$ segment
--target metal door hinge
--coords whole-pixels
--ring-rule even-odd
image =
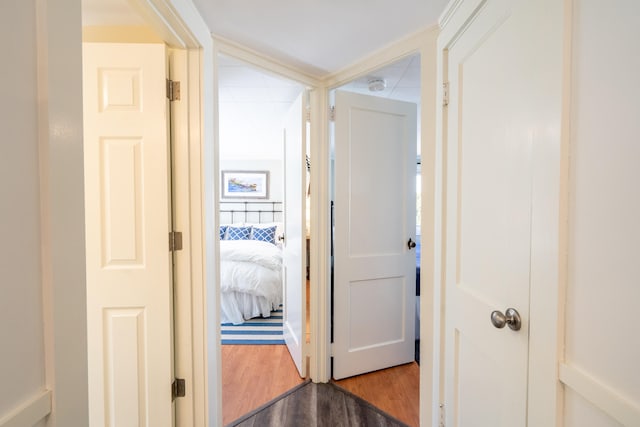
[[[169,100],[169,101],[173,101],[180,100],[180,83],[179,81],[175,81],[168,79],[166,79],[166,95]]]
[[[173,231],[169,233],[169,250],[173,252],[174,251],[182,250],[182,232]]]
[[[444,82],[443,85],[443,107],[444,107],[448,106],[449,102],[449,82]]]
[[[305,112],[305,119],[307,123],[311,123],[311,113],[308,107]]]
[[[177,378],[173,381],[171,389],[172,401],[176,399],[178,397],[185,397],[186,393],[186,389],[185,380],[183,379]]]
[[[329,112],[329,120],[333,122],[334,120],[335,122],[335,106],[331,106]]]
[[[439,427],[445,427],[445,407],[443,403],[440,403],[439,406],[440,412],[439,410],[440,416]]]

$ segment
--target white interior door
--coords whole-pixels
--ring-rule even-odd
[[[292,105],[285,119],[284,138],[284,166],[285,172],[284,187],[284,222],[285,236],[283,246],[283,290],[284,294],[283,335],[288,349],[301,377],[306,377],[305,351],[306,311],[306,235],[305,231],[306,185],[306,125],[305,112],[302,92]]]
[[[335,107],[335,208],[334,251],[335,255],[333,377],[338,379],[414,361],[415,293],[415,251],[409,247],[408,242],[416,239],[415,177],[416,171],[417,124],[416,105],[403,102],[345,92],[337,91]]]
[[[171,260],[168,245],[168,233],[170,229],[169,148],[167,130],[167,101],[165,95],[166,46],[159,44],[110,44],[84,43],[83,50],[84,82],[84,131],[87,277],[87,307],[90,426],[171,426],[173,422],[171,393],[172,373],[172,309]]]
[[[445,108],[444,143],[446,157],[446,304],[445,409],[447,426],[523,426],[527,424],[527,394],[530,267],[532,218],[532,148],[536,141],[536,121],[541,104],[536,106],[536,67],[531,67],[532,45],[531,29],[539,25],[535,15],[524,9],[525,2],[492,0],[465,16],[457,17],[460,26],[440,35],[442,44],[448,49],[444,62],[445,75],[449,82],[449,105]],[[508,307],[517,310],[522,320],[521,329],[516,331],[507,326],[500,330],[492,324],[491,313],[496,310],[504,314]]]

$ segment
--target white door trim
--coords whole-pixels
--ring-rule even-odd
[[[30,408],[19,414],[36,418],[44,412],[50,413],[45,422],[47,426],[84,425],[88,423],[88,393],[86,315],[86,291],[85,256],[82,116],[83,118],[81,44],[80,31],[69,31],[70,24],[80,26],[80,2],[62,0],[34,1],[28,7],[34,8],[33,23],[37,25],[34,50],[25,53],[37,57],[37,99],[29,100],[30,105],[37,106],[39,181],[41,265],[44,372],[44,387],[53,398],[50,402],[50,408],[33,414]],[[22,425],[29,421],[9,415],[8,423],[15,421]],[[6,423],[4,416],[0,424]],[[35,68],[25,71],[36,72]]]

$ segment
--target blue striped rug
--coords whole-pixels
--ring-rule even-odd
[[[221,345],[272,345],[285,344],[283,337],[283,316],[282,309],[271,312],[271,317],[267,318],[253,318],[240,325],[234,325],[230,323],[221,324]]]

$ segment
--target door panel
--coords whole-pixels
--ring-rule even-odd
[[[305,219],[306,199],[306,123],[302,92],[291,106],[285,121],[284,139],[285,179],[284,178],[285,196],[284,204],[285,236],[283,247],[283,256],[284,270],[283,274],[284,302],[283,329],[284,339],[301,377],[306,377],[305,351],[306,311],[306,271],[305,264],[306,260]]]
[[[415,252],[407,246],[409,238],[416,240],[415,222],[416,128],[416,105],[408,103],[338,91],[336,95],[335,224],[335,257],[333,377],[338,379],[413,361],[414,357],[415,275]]]
[[[445,55],[449,81],[450,99],[446,112],[446,225],[446,353],[445,398],[447,425],[456,426],[481,425],[503,426],[526,425],[527,399],[529,286],[530,282],[532,145],[536,140],[530,113],[531,75],[527,37],[526,23],[529,19],[518,2],[497,0],[486,2],[483,8],[478,8],[458,38],[452,40]],[[519,311],[523,323],[520,330],[498,329],[491,324],[490,315],[495,309],[504,313],[509,306]]]
[[[83,47],[84,89],[84,126],[87,278],[87,307],[90,426],[173,426],[171,394],[172,370],[172,316],[171,261],[168,246],[168,233],[170,229],[169,180],[169,150],[167,130],[167,101],[164,93],[165,83],[166,51],[164,45],[110,44],[85,43]]]

